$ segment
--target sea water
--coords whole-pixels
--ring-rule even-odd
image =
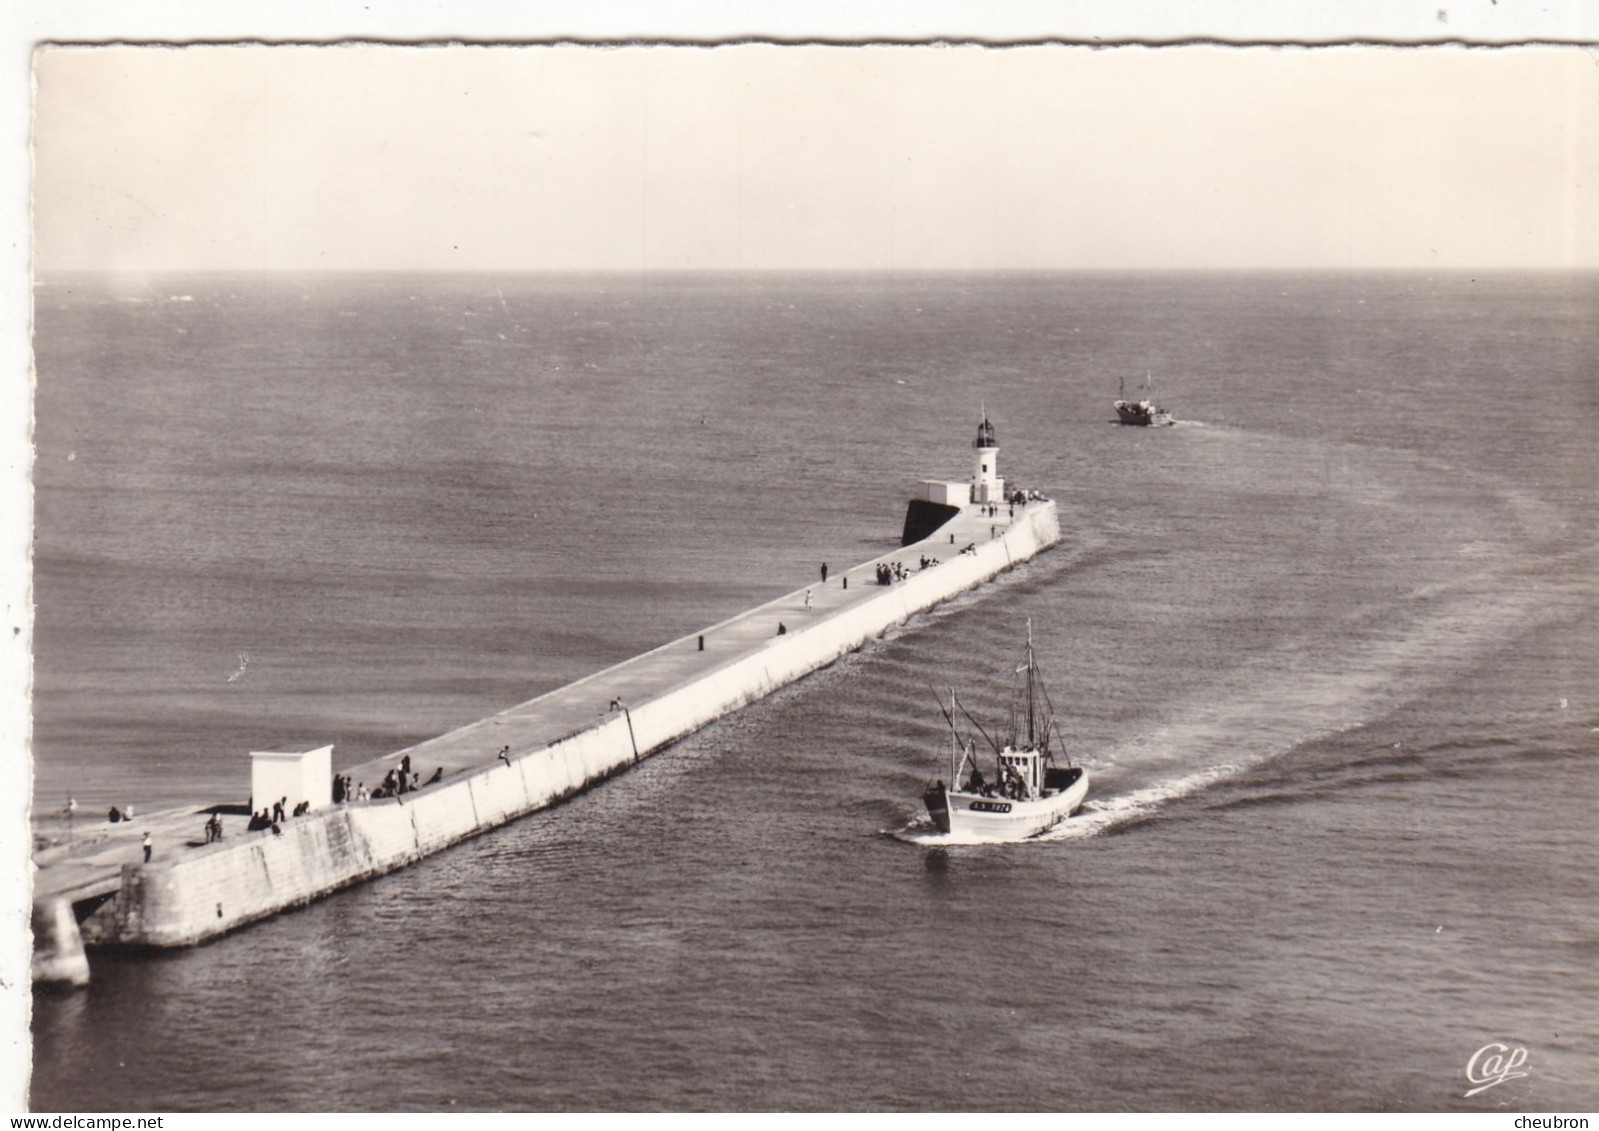
[[[1599,775],[1598,275],[1351,274],[59,276],[37,289],[35,803],[39,810],[242,800],[249,750],[335,743],[335,765],[365,760],[476,719],[893,547],[916,480],[967,477],[980,413],[998,428],[1000,474],[1058,500],[1064,543],[582,796],[381,879],[189,952],[96,955],[87,991],[35,995],[33,1107],[43,1110],[542,1109],[1561,1109],[1599,1104]],[[1093,777],[1085,810],[1039,842],[956,846],[932,838],[918,797],[949,765],[939,699],[953,686],[978,717],[1001,718],[1029,625],[1068,749]],[[1472,1054],[1492,1042],[1527,1050],[1526,1075],[1466,1098]],[[1151,381],[1176,428],[1118,428],[1110,401]]]

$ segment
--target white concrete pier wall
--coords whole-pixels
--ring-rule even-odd
[[[282,824],[282,835],[257,834],[192,850],[170,860],[125,867],[119,894],[81,924],[87,945],[189,946],[363,880],[400,868],[447,846],[569,797],[715,720],[833,662],[890,627],[1035,555],[1060,539],[1056,506],[1046,502],[1027,505],[1002,536],[977,544],[972,554],[951,553],[937,565],[832,613],[794,627],[724,665],[702,674],[603,722],[533,752],[456,777],[404,797],[340,805]]]

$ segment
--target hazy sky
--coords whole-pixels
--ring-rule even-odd
[[[35,261],[39,268],[416,269],[1327,267],[1599,266],[1599,61],[1581,49],[841,48],[715,48],[104,48],[47,50],[36,56]]]

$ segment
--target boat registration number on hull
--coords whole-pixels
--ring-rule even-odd
[[[1010,813],[1012,806],[1009,802],[989,801],[972,801],[968,807],[971,811],[990,813]]]

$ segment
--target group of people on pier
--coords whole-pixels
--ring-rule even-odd
[[[913,573],[940,565],[940,559],[926,555],[920,555],[917,570],[907,569],[901,562],[879,563],[876,567],[876,580],[879,585],[886,586],[909,579]]]
[[[335,804],[341,804],[347,801],[367,801],[371,795],[362,782],[352,786],[350,776],[335,775],[333,780],[332,799]]]
[[[280,823],[286,819],[285,809],[286,797],[273,803],[271,807],[257,812],[253,810],[246,831],[252,832],[270,828],[277,834],[281,835]]]
[[[380,787],[369,792],[364,782],[354,783],[349,775],[334,775],[331,793],[334,804],[396,797],[442,781],[445,769],[440,765],[426,782],[421,781],[420,774],[411,770],[410,757],[406,754],[397,767],[389,769]],[[270,829],[281,836],[281,824],[288,819],[305,815],[311,811],[311,800],[303,800],[289,811],[286,796],[267,809],[252,814],[246,831]],[[207,824],[207,843],[222,839],[220,820],[215,814]]]
[[[295,805],[291,812],[286,796],[273,803],[270,809],[264,809],[258,813],[253,812],[246,831],[254,831],[269,828],[281,836],[280,824],[291,817],[300,817],[310,812],[311,804],[309,799],[303,800]]]
[[[417,791],[425,786],[436,784],[442,780],[444,773],[443,766],[437,767],[432,776],[425,782],[421,780],[420,773],[411,771],[411,760],[409,755],[405,755],[398,767],[389,770],[379,787],[370,794],[373,799],[392,797],[399,797],[406,793]]]
[[[395,797],[442,781],[445,769],[440,765],[426,782],[420,782],[420,774],[410,771],[410,758],[407,754],[397,768],[389,770],[380,789],[369,792],[363,782],[352,785],[351,776],[334,775],[332,789],[332,799],[335,804],[364,801],[374,798]],[[275,835],[282,835],[281,825],[287,820],[308,814],[313,806],[309,799],[303,800],[290,809],[286,795],[259,812],[253,809],[245,830],[251,832],[271,829]],[[204,845],[222,842],[224,834],[220,811],[212,810],[203,827]],[[112,806],[107,818],[112,824],[133,820],[134,806]],[[70,798],[65,812],[69,819],[76,810],[77,802]],[[146,833],[145,844],[145,859],[149,861],[150,843]]]

